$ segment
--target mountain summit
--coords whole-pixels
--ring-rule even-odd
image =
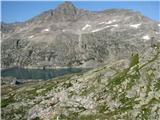
[[[74,5],[70,2],[64,2],[64,3],[60,5],[55,9],[54,13],[55,17],[58,16],[60,16],[60,19],[58,20],[63,21],[72,21],[76,19],[77,10]]]
[[[62,13],[63,14],[67,14],[72,13],[76,14],[76,7],[70,2],[67,1],[65,2],[64,3],[59,5],[56,9],[56,11]]]

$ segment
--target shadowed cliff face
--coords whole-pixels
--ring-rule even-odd
[[[110,63],[112,60],[126,58],[132,53],[139,53],[143,57],[147,58],[152,52],[152,47],[159,42],[159,23],[153,21],[137,12],[134,12],[130,10],[118,9],[107,10],[100,12],[92,12],[85,10],[75,8],[70,2],[65,2],[54,10],[50,10],[43,13],[27,21],[22,23],[10,24],[2,24],[1,33],[2,31],[2,67],[6,68],[15,66],[28,67],[39,67],[44,66],[57,67],[64,67],[68,66],[79,67],[95,67],[101,64]]]

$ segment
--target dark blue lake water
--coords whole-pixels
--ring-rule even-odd
[[[32,69],[16,68],[11,68],[13,69],[3,70],[1,72],[1,76],[4,77],[14,77],[18,79],[25,79],[23,80],[27,79],[25,80],[30,79],[41,79],[46,80],[52,78],[53,78],[64,75],[72,73],[78,73],[87,71],[87,69],[77,68],[71,68],[55,69],[44,69],[46,70],[40,69]]]

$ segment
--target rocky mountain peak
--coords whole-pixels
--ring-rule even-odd
[[[65,14],[65,13],[70,12],[75,12],[76,11],[76,7],[70,2],[67,1],[59,5],[56,9],[57,11]]]
[[[55,15],[58,16],[59,16],[60,20],[64,21],[68,20],[66,21],[70,20],[71,20],[71,21],[76,19],[77,9],[71,2],[70,2],[67,1],[63,3],[58,6],[55,10]]]
[[[77,8],[70,2],[66,1],[65,2],[61,4],[56,8],[61,11],[61,10],[65,11],[63,10],[72,10]]]

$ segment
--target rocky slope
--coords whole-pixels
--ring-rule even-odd
[[[112,61],[112,59],[120,59],[128,57],[132,52],[138,52],[141,56],[146,57],[150,49],[150,46],[156,44],[159,40],[160,35],[159,30],[160,24],[142,15],[141,13],[130,10],[120,9],[115,9],[107,10],[99,12],[93,12],[85,10],[75,8],[70,2],[66,2],[56,8],[56,9],[47,11],[25,22],[12,24],[6,24],[2,23],[1,31],[2,33],[2,67],[5,68],[16,66],[27,67],[39,67],[43,66],[58,67],[74,66],[75,67],[94,67],[100,64],[106,63]]]
[[[129,59],[123,59],[115,61],[112,61],[112,64],[107,64],[82,74],[73,74],[53,79],[54,80],[43,81],[35,83],[27,83],[24,85],[17,86],[3,85],[2,88],[2,100],[1,104],[2,110],[2,120],[68,120],[123,120],[160,120],[160,73],[159,75],[160,67],[160,44],[156,44],[153,48],[151,46],[152,52],[144,63],[143,57],[136,53],[132,54]]]

